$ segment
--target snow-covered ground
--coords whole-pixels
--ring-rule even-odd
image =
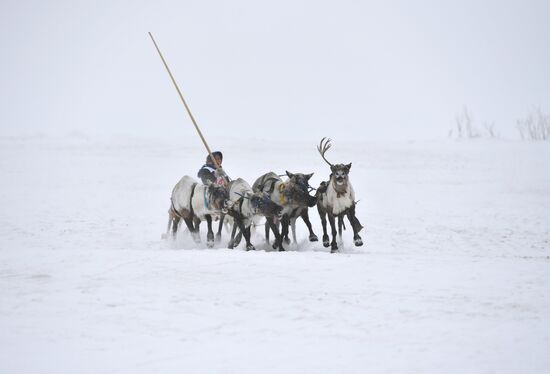
[[[185,173],[194,176],[206,156],[196,139],[91,138],[79,133],[60,137],[1,137],[0,142],[0,373],[493,373],[550,373],[550,144],[480,140],[472,141],[353,143],[336,140],[326,157],[333,162],[353,162],[351,177],[359,201],[357,213],[364,226],[364,247],[353,247],[350,230],[345,232],[343,253],[331,254],[319,243],[308,243],[305,226],[298,222],[299,245],[282,254],[268,249],[258,230],[253,239],[258,251],[196,248],[182,235],[174,245],[159,240],[165,229],[170,190]],[[328,168],[316,151],[317,138],[309,142],[284,142],[264,139],[211,139],[214,149],[223,144],[225,170],[233,177],[240,176],[250,182],[267,171],[315,172],[313,186],[328,177]],[[322,230],[316,212],[311,212],[314,230],[320,236]]]

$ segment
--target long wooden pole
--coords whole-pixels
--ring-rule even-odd
[[[194,126],[200,137],[210,156],[210,158],[215,165],[216,169],[221,168],[217,161],[214,157],[200,129],[197,124],[195,119],[191,112],[189,107],[182,94],[168,66],[151,32],[148,32],[149,35],[168,73],[177,91],[180,98],[183,103],[188,114]]]

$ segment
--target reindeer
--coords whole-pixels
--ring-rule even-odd
[[[341,228],[343,224],[343,217],[346,216],[350,222],[354,233],[354,244],[361,247],[363,243],[359,233],[363,228],[355,214],[355,194],[349,178],[349,172],[352,164],[332,164],[325,158],[325,154],[331,147],[330,139],[323,138],[317,148],[322,157],[325,162],[330,165],[331,173],[330,178],[328,182],[322,182],[316,193],[318,211],[321,219],[323,230],[323,243],[324,247],[329,247],[329,238],[326,227],[326,218],[327,214],[330,223],[332,232],[331,253],[338,252],[338,247],[336,237],[337,233],[334,219],[338,217],[340,237],[341,237]]]
[[[302,217],[308,228],[310,241],[314,241],[318,240],[312,228],[307,211],[308,206],[314,206],[316,202],[316,198],[309,195],[309,180],[313,174],[291,173],[286,171],[287,176],[290,178],[284,183],[279,176],[273,172],[266,173],[257,179],[252,187],[255,192],[264,192],[268,193],[271,199],[283,208],[281,223],[282,231],[280,235],[282,239],[286,238],[288,241],[288,233],[289,225],[292,224],[294,242],[296,242],[295,229],[295,222],[298,217]],[[267,218],[266,233],[266,239],[269,243],[269,228],[273,231],[276,237],[276,241],[273,247],[276,248],[279,239],[278,220],[271,218]]]
[[[281,224],[287,226],[282,228],[282,232],[284,232],[283,239],[286,244],[290,244],[289,233],[288,225],[290,226],[292,234],[292,241],[295,245],[297,243],[296,232],[296,221],[300,216],[309,230],[309,236],[308,238],[310,242],[317,242],[319,237],[313,232],[311,223],[309,219],[309,215],[308,211],[309,207],[316,206],[316,198],[312,196],[312,205],[296,207],[285,216],[282,218]]]
[[[228,186],[229,196],[229,207],[228,214],[234,218],[234,223],[231,238],[228,244],[228,248],[233,249],[240,241],[241,234],[245,237],[247,251],[256,249],[250,242],[250,227],[253,222],[255,217],[261,216],[270,217],[277,217],[281,215],[282,207],[272,201],[267,193],[261,192],[254,192],[248,183],[242,179],[239,178],[230,182]],[[239,236],[235,238],[237,227],[240,231]]]
[[[284,215],[281,222],[282,226],[282,233],[283,239],[287,244],[291,243],[288,236],[289,232],[289,225],[292,230],[293,243],[297,244],[296,235],[296,221],[298,217],[301,217],[309,231],[309,242],[315,242],[319,239],[313,231],[311,223],[309,219],[308,208],[316,205],[317,198],[309,195],[309,190],[312,189],[309,184],[309,180],[314,174],[304,174],[298,173],[294,174],[287,171],[287,176],[289,177],[286,188],[292,191],[294,186],[296,187],[295,191],[300,191],[299,195],[296,196],[295,202],[300,202],[293,205],[288,213]],[[308,191],[307,196],[302,191]]]
[[[214,234],[212,228],[212,218],[217,217],[226,210],[226,206],[228,198],[228,193],[226,187],[215,184],[203,185],[197,182],[192,178],[188,176],[184,176],[175,186],[172,191],[171,198],[171,206],[169,209],[169,216],[167,234],[172,228],[172,238],[176,236],[180,220],[183,219],[192,235],[196,243],[200,243],[200,236],[199,225],[201,220],[206,220],[208,226],[207,239],[207,245],[210,249],[214,244]]]

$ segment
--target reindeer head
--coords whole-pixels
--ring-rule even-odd
[[[310,206],[314,206],[316,203],[315,197],[309,195],[310,186],[309,181],[313,174],[291,173],[287,170],[286,173],[289,179],[286,183],[286,187],[284,193],[287,198],[299,204],[304,204]]]
[[[268,193],[264,192],[257,192],[249,196],[251,207],[258,213],[267,217],[280,217],[282,210],[281,206],[272,201]]]
[[[342,164],[338,164],[331,166],[331,170],[332,176],[334,179],[334,181],[337,186],[341,186],[347,184],[347,183],[349,179],[349,171],[351,167],[352,163],[346,165]]]
[[[308,192],[309,192],[309,181],[313,174],[291,173],[289,171],[285,171],[289,179],[288,184],[295,186],[303,191]]]
[[[333,164],[328,161],[325,157],[325,153],[329,150],[331,146],[330,139],[323,138],[317,148],[325,162],[330,165],[331,171],[331,177],[334,181],[335,187],[340,187],[345,188],[348,182],[349,178],[349,172],[351,168],[352,164]]]
[[[218,185],[214,183],[210,183],[208,187],[209,202],[213,209],[217,210],[221,210],[225,209],[229,198],[229,194],[225,186]]]

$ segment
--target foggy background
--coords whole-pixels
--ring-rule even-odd
[[[550,2],[544,1],[230,1],[2,1],[0,7],[0,35],[2,50],[0,77],[0,135],[91,134],[184,138],[196,135],[147,33],[151,30],[206,137],[221,136],[282,139],[290,136],[317,140],[324,135],[339,139],[443,139],[454,126],[454,117],[466,104],[474,116],[474,125],[482,129],[484,121],[495,122],[495,129],[505,137],[519,138],[514,122],[540,106],[547,113],[550,107]]]

